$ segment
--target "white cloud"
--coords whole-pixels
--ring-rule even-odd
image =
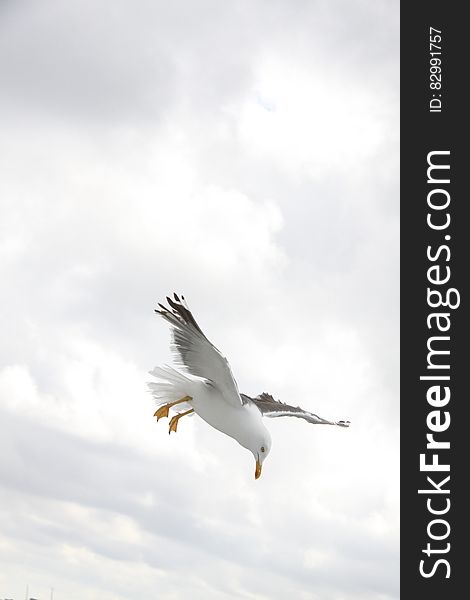
[[[290,174],[314,179],[342,170],[350,172],[355,169],[366,170],[364,167],[377,151],[383,138],[387,124],[380,113],[386,102],[376,91],[366,88],[351,75],[323,64],[318,57],[312,59],[307,66],[299,66],[281,57],[271,57],[258,66],[252,95],[248,97],[241,110],[239,121],[240,136],[250,155],[273,162],[276,169],[285,170]],[[354,147],[344,143],[344,139],[357,141]]]

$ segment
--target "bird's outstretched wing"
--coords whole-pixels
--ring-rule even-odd
[[[172,298],[167,297],[169,308],[159,303],[159,308],[154,311],[159,314],[171,325],[172,337],[172,348],[175,354],[176,361],[191,374],[205,379],[208,384],[216,387],[226,401],[233,405],[238,406],[242,403],[236,382],[231,371],[228,361],[204,334],[190,311],[184,298],[174,294]]]
[[[330,421],[322,418],[315,414],[305,410],[299,407],[295,407],[276,400],[268,393],[263,393],[254,398],[242,394],[242,400],[246,402],[252,401],[259,409],[263,416],[272,418],[277,417],[284,417],[286,416],[302,418],[308,422],[314,424],[323,424],[336,425],[344,427],[349,427],[350,423],[349,421]]]

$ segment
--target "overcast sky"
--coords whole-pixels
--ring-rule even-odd
[[[178,1],[5,0],[0,3],[0,266],[2,283],[0,321],[0,597],[23,599],[27,583],[34,598],[61,600],[128,600],[146,597],[161,600],[396,600],[398,596],[398,241],[398,2],[378,0]],[[196,418],[181,420],[177,435],[168,436],[168,422],[153,419],[154,406],[146,387],[151,367],[170,361],[168,328],[152,309],[172,291],[184,294],[204,331],[229,359],[241,391],[253,395],[265,391],[331,419],[351,419],[351,429],[317,427],[292,418],[267,421],[274,442],[260,479],[255,481],[252,454]]]

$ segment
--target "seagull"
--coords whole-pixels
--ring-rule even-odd
[[[263,421],[263,417],[275,418],[280,417],[297,417],[313,424],[323,424],[349,427],[350,421],[329,421],[299,407],[292,406],[274,399],[272,395],[265,392],[253,397],[239,392],[237,384],[227,360],[205,335],[194,318],[183,296],[179,297],[175,292],[173,298],[167,297],[168,306],[159,303],[155,312],[160,315],[170,324],[172,336],[171,346],[175,358],[176,368],[167,365],[155,368],[149,372],[159,381],[147,383],[158,407],[154,415],[158,419],[169,416],[169,410],[175,408],[176,413],[169,422],[169,433],[176,432],[179,420],[183,417],[197,415],[214,428],[231,437],[253,454],[255,461],[255,479],[260,478],[263,463],[271,450],[271,436]]]

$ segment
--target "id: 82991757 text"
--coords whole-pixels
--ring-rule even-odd
[[[442,45],[442,31],[431,26],[429,29],[429,87],[431,91],[431,98],[429,104],[429,111],[432,113],[440,113],[442,109]]]

